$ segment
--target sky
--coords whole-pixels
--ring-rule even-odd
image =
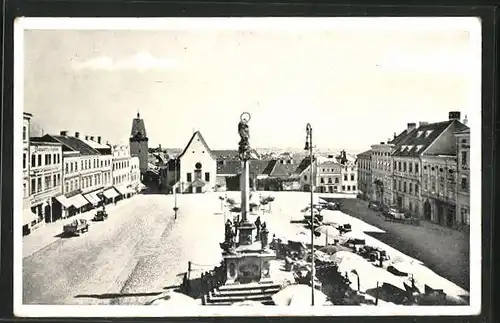
[[[463,116],[470,113],[473,88],[474,49],[471,45],[471,33],[465,28],[429,28],[422,22],[422,28],[407,29],[395,22],[391,28],[362,27],[301,29],[270,28],[182,28],[161,30],[24,30],[24,111],[32,113],[34,126],[45,133],[57,134],[62,130],[97,136],[112,143],[128,143],[133,118],[139,113],[145,122],[150,147],[183,148],[195,129],[200,131],[212,149],[237,149],[238,139],[237,126],[241,113],[250,112],[251,145],[256,148],[269,147],[304,147],[306,122],[312,123],[315,147],[361,152],[403,130],[409,122],[447,120],[449,111],[461,111]]]

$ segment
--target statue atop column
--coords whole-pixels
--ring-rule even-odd
[[[245,113],[241,115],[240,121],[238,125],[238,132],[240,137],[239,148],[239,158],[242,160],[248,160],[250,156],[251,149],[249,140],[250,138],[249,126],[248,123],[250,119],[250,114],[246,113]]]

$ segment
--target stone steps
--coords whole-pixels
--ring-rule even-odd
[[[280,291],[281,285],[270,282],[271,283],[252,283],[246,284],[224,285],[211,291],[206,295],[204,296],[206,305],[231,305],[238,302],[249,301],[254,301],[269,305],[274,304],[272,297],[274,294]]]

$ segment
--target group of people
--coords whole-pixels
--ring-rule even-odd
[[[206,294],[210,291],[224,284],[226,279],[226,271],[225,264],[222,262],[220,266],[216,267],[212,270],[201,274],[201,282],[202,294]]]

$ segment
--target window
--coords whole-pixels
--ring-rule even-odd
[[[205,172],[205,181],[208,182],[210,181],[210,173],[209,172]]]
[[[41,166],[42,164],[42,156],[40,155],[38,155],[38,166]]]
[[[70,163],[70,172],[73,172],[74,171],[73,167],[74,167],[73,163]]]
[[[88,162],[89,161],[85,160],[85,165],[84,169],[88,169]]]
[[[26,169],[27,165],[27,157],[26,153],[23,153],[23,169]]]
[[[395,179],[393,182],[393,190],[396,190],[397,186],[396,188],[397,184]]]
[[[51,188],[51,176],[45,176],[45,189],[47,189]]]
[[[403,164],[403,172],[406,172],[407,170],[407,164],[405,161]]]
[[[58,185],[57,182],[57,177],[54,173],[53,178],[53,185],[54,187]]]
[[[419,173],[419,164],[417,163],[415,163],[415,173]]]
[[[401,171],[401,162],[398,162],[398,171]]]
[[[411,183],[409,183],[409,193],[412,194],[413,192],[413,184]]]
[[[409,163],[409,172],[412,173],[413,171],[413,163]]]
[[[65,192],[67,192],[65,193],[70,192],[69,186],[69,182],[65,182]]]
[[[434,131],[432,130],[427,130],[425,134],[426,138],[427,137]]]
[[[415,189],[415,193],[417,196],[419,192],[419,188],[418,184],[415,184],[415,188],[414,186]]]
[[[463,165],[467,165],[467,151],[462,151],[461,154],[461,164]]]
[[[351,181],[354,181],[355,179],[355,175],[353,174],[351,174]]]
[[[48,156],[48,164],[52,164],[52,156],[50,153]]]
[[[347,187],[348,192],[349,191],[351,190],[351,186],[349,184]]]
[[[42,180],[43,179],[39,178],[37,180],[37,190],[38,192],[42,191]]]
[[[347,181],[348,180],[347,175],[348,174],[344,174],[344,181]]]
[[[23,141],[27,140],[27,127],[25,126],[23,126]]]
[[[398,190],[401,191],[402,189],[402,182],[400,181],[398,181]]]
[[[328,184],[332,184],[332,178],[328,178]]]
[[[468,189],[468,182],[466,177],[462,177],[461,182],[461,188],[462,190],[467,191]]]
[[[394,161],[394,170],[398,169],[397,168],[397,163],[398,162]]]
[[[323,184],[324,184],[324,179],[322,176],[320,179],[320,183]]]
[[[345,186],[343,184],[342,188],[342,191],[345,191]]]
[[[27,197],[27,185],[25,181],[23,184],[23,197]]]
[[[192,180],[192,174],[191,173],[187,173],[187,182],[191,182]]]
[[[338,184],[339,183],[339,179],[337,176],[335,179],[335,184]]]
[[[304,175],[304,181],[307,181],[307,177],[308,179],[307,175]]]
[[[356,190],[356,186],[354,184],[352,187],[353,192],[354,191]]]
[[[36,192],[36,181],[35,179],[31,179],[31,194],[35,194]]]
[[[36,155],[33,154],[31,157],[31,167],[35,167],[36,165]]]
[[[403,184],[403,192],[406,193],[407,191],[407,184],[405,181]]]
[[[70,182],[70,189],[72,192],[75,188],[74,187],[74,182],[72,179]]]

